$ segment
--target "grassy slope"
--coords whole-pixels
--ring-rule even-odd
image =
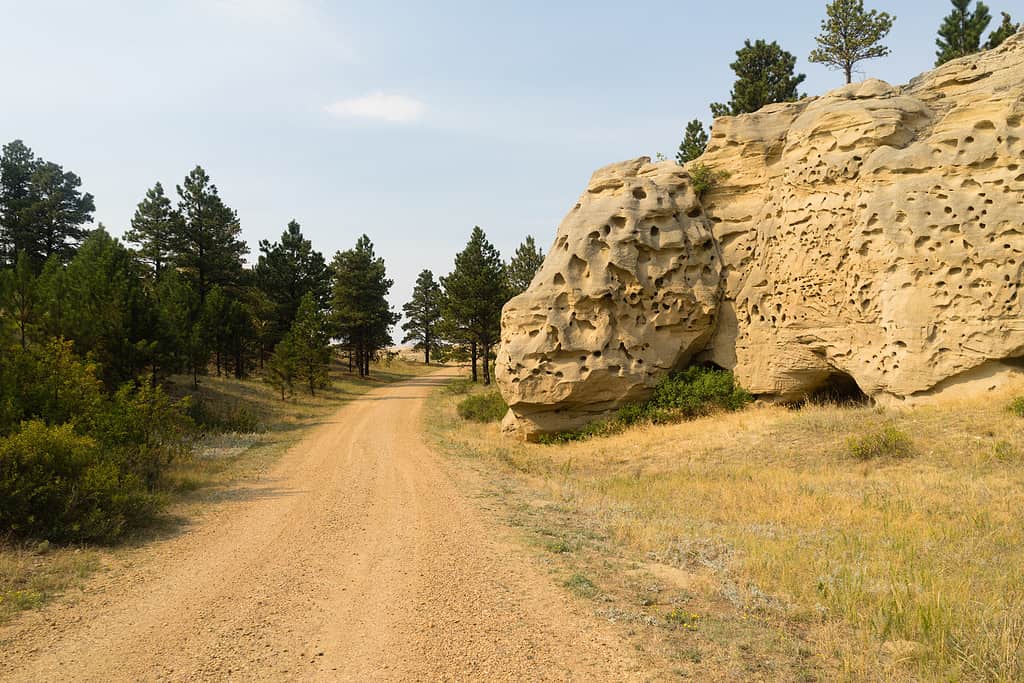
[[[507,505],[507,517],[541,548],[558,579],[622,628],[661,671],[702,680],[1023,680],[1024,669],[1024,420],[1006,411],[1009,395],[953,405],[899,410],[814,405],[798,411],[769,406],[670,426],[636,428],[618,436],[559,446],[501,442],[495,425],[467,424],[454,414],[459,397],[441,393],[427,418],[437,442],[450,453],[475,460],[490,474]],[[912,440],[911,458],[853,459],[849,441],[894,426]]]
[[[244,427],[244,431],[219,431],[206,434],[197,442],[194,458],[173,465],[164,482],[169,503],[167,512],[153,529],[145,529],[115,548],[79,547],[52,547],[47,544],[31,545],[0,543],[0,624],[19,611],[36,607],[70,588],[81,585],[84,579],[128,548],[137,547],[179,527],[182,521],[200,512],[203,506],[215,503],[232,484],[243,478],[256,476],[321,420],[344,403],[378,386],[434,370],[423,365],[396,360],[389,366],[374,366],[369,379],[361,380],[339,365],[332,368],[332,386],[312,397],[301,390],[293,399],[283,402],[271,387],[255,380],[241,381],[225,378],[203,377],[197,394],[204,399],[209,410],[230,426]],[[192,393],[190,377],[177,377],[171,392],[178,394]]]

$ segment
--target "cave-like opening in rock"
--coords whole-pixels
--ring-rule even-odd
[[[840,371],[835,371],[826,378],[824,382],[807,396],[807,402],[814,403],[833,403],[841,405],[865,405],[871,403],[871,399],[865,394],[851,375]]]

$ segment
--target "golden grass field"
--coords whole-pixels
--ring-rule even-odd
[[[502,441],[496,424],[465,423],[454,411],[461,396],[440,392],[427,420],[436,442],[449,453],[473,460],[493,478],[495,494],[505,501],[508,519],[536,543],[555,575],[599,612],[622,624],[628,638],[668,675],[704,680],[1024,680],[1024,419],[1006,409],[1015,392],[931,407],[884,409],[865,406],[809,405],[799,409],[763,406],[674,425],[638,427],[614,436],[555,446]],[[852,441],[887,433],[908,437],[908,456],[856,459]]]
[[[338,362],[332,369],[332,385],[312,397],[299,386],[294,397],[282,402],[275,390],[257,379],[239,381],[231,378],[201,377],[199,391],[193,391],[190,377],[177,377],[170,390],[174,395],[192,394],[204,401],[209,412],[224,421],[223,429],[207,433],[196,442],[193,456],[172,465],[161,484],[170,505],[154,528],[137,531],[118,546],[106,548],[92,546],[60,547],[44,543],[0,542],[0,624],[23,609],[32,609],[78,585],[120,553],[139,548],[161,535],[174,533],[203,506],[229,493],[234,481],[257,475],[303,436],[305,432],[345,402],[381,385],[435,370],[397,358],[390,364],[373,365],[369,379],[359,379]]]

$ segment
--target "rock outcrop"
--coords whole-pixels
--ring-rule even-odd
[[[770,106],[756,113],[716,120],[708,150],[698,163],[730,175],[698,198],[687,169],[645,158],[601,168],[559,228],[555,242],[529,290],[505,305],[496,374],[510,409],[504,429],[526,435],[576,428],[626,402],[644,398],[663,374],[700,360],[733,370],[741,384],[758,397],[793,401],[831,384],[853,385],[875,400],[897,402],[937,395],[953,387],[986,387],[1024,368],[1024,308],[1020,289],[1024,272],[1024,36],[1022,32],[994,50],[951,62],[898,89],[875,79],[847,86],[821,97]]]

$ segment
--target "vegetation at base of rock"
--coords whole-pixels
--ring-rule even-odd
[[[848,451],[850,456],[856,459],[865,461],[885,458],[900,459],[909,457],[913,455],[913,442],[909,435],[893,425],[887,425],[880,429],[863,435],[850,438],[848,442]]]
[[[1008,409],[1010,412],[1019,417],[1024,417],[1024,396],[1015,398],[1010,402]]]
[[[752,395],[736,383],[733,375],[730,371],[700,366],[692,366],[680,372],[670,374],[658,382],[651,398],[644,402],[628,404],[619,408],[614,418],[596,421],[577,431],[543,435],[538,438],[541,443],[551,444],[564,443],[620,433],[630,426],[644,423],[651,424],[668,424],[719,412],[741,410],[754,399]]]
[[[508,409],[499,391],[488,391],[483,393],[472,394],[461,401],[458,405],[458,414],[464,419],[484,423],[501,421]]]
[[[572,538],[577,544],[572,554],[544,554],[544,561],[563,578],[580,573],[600,587],[600,612],[643,645],[649,663],[669,671],[680,667],[692,680],[743,678],[744,671],[773,680],[1024,681],[1024,642],[1019,638],[1024,617],[1024,527],[1019,524],[1024,438],[1021,419],[1006,410],[1011,394],[896,410],[864,405],[809,404],[799,409],[767,405],[555,447],[496,440],[495,425],[477,425],[457,418],[455,397],[440,394],[426,416],[439,448],[477,463],[494,484],[495,502],[503,500],[517,531],[541,546],[552,538]],[[849,457],[848,440],[889,426],[914,437],[914,457],[863,462]],[[678,608],[681,616],[698,613],[697,629],[666,628],[665,615]],[[699,651],[701,662],[692,668],[675,655],[689,647]],[[758,669],[745,669],[756,655]]]
[[[881,42],[892,28],[895,18],[887,13],[864,9],[863,0],[834,0],[826,6],[827,18],[821,22],[821,32],[815,39],[818,47],[811,52],[808,60],[813,63],[821,63],[844,72],[847,84],[851,83],[854,69],[858,62],[888,56],[892,51]]]
[[[805,74],[795,74],[796,57],[783,49],[774,40],[770,43],[760,39],[752,42],[748,38],[742,48],[736,52],[737,59],[730,66],[736,75],[729,102],[711,104],[713,117],[730,116],[755,112],[768,104],[799,100],[802,96],[797,88],[806,78]]]
[[[686,170],[689,175],[691,186],[699,198],[703,197],[706,193],[713,189],[721,182],[729,177],[728,171],[714,169],[707,165],[700,162],[687,164]]]

